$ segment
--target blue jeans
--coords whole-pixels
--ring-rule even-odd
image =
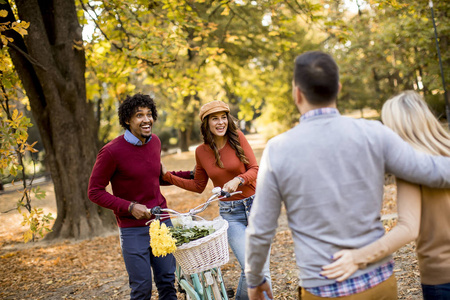
[[[241,267],[241,273],[236,293],[236,300],[241,300],[248,299],[247,283],[246,282],[244,270],[245,266],[245,233],[248,223],[248,216],[246,212],[246,205],[244,205],[244,200],[238,200],[234,201],[220,201],[219,205],[220,209],[220,215],[229,222],[229,227],[227,231],[228,242]],[[264,274],[270,284],[270,259],[267,259],[263,269]]]
[[[170,254],[164,257],[156,257],[152,254],[150,246],[149,227],[132,227],[130,228],[120,228],[120,241],[124,260],[129,277],[129,283],[131,290],[130,295],[130,299],[151,299],[152,285],[152,269],[155,282],[159,295],[159,299],[170,300],[177,300],[175,285],[175,271],[176,265],[174,256]],[[166,225],[171,225],[170,220],[166,220]]]
[[[422,284],[422,288],[424,299],[425,300],[450,300],[450,283],[445,283],[447,284],[433,285],[426,285]]]

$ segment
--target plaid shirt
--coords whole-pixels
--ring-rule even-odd
[[[327,107],[323,107],[325,108],[320,108],[308,111],[300,117],[300,121],[307,119],[313,116],[321,115],[334,114],[340,114],[338,110],[335,108]]]
[[[385,281],[393,274],[394,261],[392,260],[365,274],[363,274],[357,277],[348,279],[342,282],[337,282],[333,284],[318,287],[310,288],[305,288],[305,290],[312,294],[316,296],[323,297],[340,297],[347,296],[362,292],[371,288]]]

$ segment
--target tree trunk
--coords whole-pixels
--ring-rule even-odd
[[[74,0],[16,0],[16,4],[20,20],[31,22],[25,39],[11,30],[8,34],[15,39],[9,53],[29,98],[31,108],[42,138],[46,153],[46,158],[53,180],[57,205],[57,216],[52,232],[47,235],[46,239],[63,238],[71,238],[80,239],[98,235],[115,227],[115,221],[112,213],[92,203],[87,196],[87,188],[91,170],[95,161],[98,148],[97,131],[92,104],[87,102],[84,76],[85,68],[85,60],[81,34],[82,30],[78,21]],[[9,4],[4,4],[7,8],[11,11]]]
[[[180,129],[179,132],[179,136],[180,138],[179,143],[180,149],[182,152],[186,152],[189,151],[189,147],[190,133],[190,128],[186,128],[184,129]]]
[[[195,123],[194,119],[196,116],[195,109],[189,109],[189,105],[190,107],[195,99],[197,102],[201,102],[197,95],[189,95],[184,97],[183,102],[183,106],[184,110],[181,114],[183,119],[183,124],[184,124],[183,128],[179,129],[179,144],[181,152],[185,152],[189,151],[190,137],[191,137],[192,129]]]

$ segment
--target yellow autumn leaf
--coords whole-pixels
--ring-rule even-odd
[[[230,9],[227,5],[223,11],[222,11],[221,15],[223,15],[228,16],[230,12]]]
[[[13,166],[12,165],[9,172],[12,176],[16,177],[14,176],[17,176],[17,171],[15,167]]]
[[[13,111],[12,120],[16,120],[19,114],[18,110],[16,109]]]
[[[239,39],[239,37],[235,35],[228,35],[226,38],[226,42],[231,43],[232,43]]]
[[[6,10],[0,10],[0,17],[4,18],[5,17],[9,14],[8,13]]]
[[[31,230],[26,231],[23,235],[24,241],[26,243],[31,240],[33,235],[32,234]]]
[[[9,252],[11,253],[7,253],[1,256],[0,255],[0,259],[3,259],[11,257],[16,255],[16,253],[14,252]]]
[[[116,92],[119,94],[123,94],[125,93],[127,89],[127,85],[124,83],[119,83],[116,88]]]
[[[33,149],[34,145],[38,142],[36,140],[34,143],[30,145],[28,144],[26,144],[26,150],[31,152],[34,153],[38,152],[38,149],[37,151],[34,147]]]
[[[6,36],[2,35],[0,35],[0,37],[2,44],[7,45],[8,44],[8,40],[9,40]]]
[[[27,34],[27,31],[22,24],[22,23],[13,22],[11,28],[20,34],[22,37]]]
[[[22,21],[20,23],[22,28],[26,29],[30,26],[30,22]]]

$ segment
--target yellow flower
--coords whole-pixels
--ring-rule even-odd
[[[159,220],[155,220],[150,223],[149,231],[150,237],[150,246],[152,249],[152,254],[158,257],[161,256],[165,256],[168,254],[173,253],[176,249],[176,239],[172,238],[172,236],[167,227],[165,223],[161,224]]]

